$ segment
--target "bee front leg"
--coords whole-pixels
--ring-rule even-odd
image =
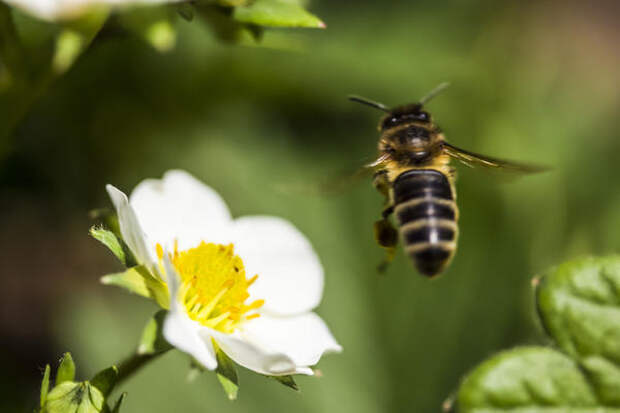
[[[384,273],[389,265],[392,261],[395,255],[396,247],[398,243],[398,232],[386,216],[374,223],[374,231],[375,239],[380,246],[387,252],[385,257],[378,266],[377,269],[380,273]]]

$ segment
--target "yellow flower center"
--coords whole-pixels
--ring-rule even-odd
[[[264,300],[257,300],[245,305],[245,301],[249,298],[248,287],[257,279],[258,274],[247,280],[242,258],[234,254],[233,244],[225,245],[201,242],[197,247],[179,252],[175,242],[175,247],[171,259],[181,279],[181,285],[179,291],[179,300],[185,307],[190,318],[205,326],[227,333],[232,333],[243,321],[258,317],[258,313],[248,313],[259,308],[264,304]],[[163,249],[157,244],[157,254],[163,258]]]

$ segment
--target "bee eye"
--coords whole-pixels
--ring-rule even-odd
[[[383,126],[383,129],[387,128],[392,127],[398,124],[400,120],[398,117],[394,116],[387,118],[383,123],[382,128]]]
[[[421,121],[427,121],[429,120],[429,116],[427,112],[424,112],[422,111],[417,114],[417,119]]]

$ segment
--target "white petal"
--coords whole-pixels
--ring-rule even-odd
[[[343,349],[337,342],[322,319],[315,312],[292,317],[272,317],[264,315],[243,325],[242,335],[248,340],[271,351],[285,354],[291,358],[297,366],[313,366],[318,362],[323,354],[330,352],[339,352]]]
[[[161,181],[152,179],[143,181],[135,188],[130,197],[130,202],[137,214],[144,230],[152,242],[151,249],[154,255],[154,243],[160,243],[166,249],[172,250],[174,241],[178,240],[179,249],[184,250],[196,246],[203,240],[208,242],[225,243],[230,241],[226,236],[231,223],[231,217],[225,202],[215,191],[184,171],[174,170],[166,173]]]
[[[212,333],[221,349],[234,361],[238,364],[261,374],[270,375],[308,374],[305,369],[299,369],[294,362],[294,361],[284,354],[270,351],[246,340],[237,333],[230,335],[211,330],[211,332],[202,332],[206,335]]]
[[[324,279],[323,269],[317,255],[304,235],[289,222],[280,218],[264,216],[249,216],[236,219],[233,224],[235,244],[235,251],[243,260],[248,278],[258,273],[258,278],[249,291],[253,299],[259,298],[266,300],[262,308],[265,312],[283,315],[300,314],[311,310],[319,304],[322,295]]]
[[[117,212],[121,234],[123,239],[134,255],[139,264],[143,264],[152,271],[156,273],[155,262],[151,257],[147,249],[148,241],[139,223],[134,210],[129,203],[126,195],[115,187],[108,184],[106,189],[114,205]]]
[[[192,356],[206,368],[213,371],[217,366],[214,349],[209,335],[205,333],[206,328],[188,317],[184,307],[178,301],[179,277],[173,267],[167,254],[165,254],[164,261],[170,294],[170,309],[164,321],[163,334],[166,340],[172,345],[182,351]]]
[[[117,6],[133,4],[163,3],[180,1],[182,0],[4,0],[9,4],[18,7],[31,14],[42,19],[49,20],[59,20],[76,18],[85,13],[92,8],[106,5]]]

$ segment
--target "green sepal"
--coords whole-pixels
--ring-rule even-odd
[[[112,366],[97,373],[90,381],[91,385],[95,387],[101,392],[103,396],[107,396],[114,386],[116,382],[119,372],[118,368],[116,366]]]
[[[111,413],[119,413],[121,405],[125,398],[127,394],[126,392],[123,392],[119,397],[116,402],[114,406],[111,411]]]
[[[142,355],[153,354],[169,350],[173,347],[167,342],[163,336],[163,324],[167,311],[165,310],[160,310],[150,318],[143,330],[137,352]]]
[[[256,41],[261,40],[263,33],[263,28],[254,24],[248,24],[237,21],[232,18],[233,8],[199,3],[195,3],[195,9],[199,15],[207,24],[217,38],[221,41],[231,43],[238,43]]]
[[[50,366],[48,363],[45,368],[41,384],[40,395],[40,407],[43,408],[47,399],[48,394],[49,390],[50,372]]]
[[[500,353],[492,357],[473,370],[462,382],[458,395],[458,413],[500,412],[505,413],[515,413],[586,412],[590,413],[601,412],[596,396],[586,378],[576,362],[562,353],[546,347],[522,347]]]
[[[65,413],[69,412],[90,413],[99,413],[106,410],[105,399],[104,394],[93,384],[87,382],[65,382],[54,387],[48,395],[44,410],[45,413]]]
[[[101,208],[90,210],[88,215],[91,220],[94,220],[102,223],[105,228],[110,230],[115,234],[117,238],[122,240],[122,235],[120,231],[120,226],[119,222],[118,217],[115,211],[110,208],[105,207]]]
[[[274,379],[280,383],[286,386],[295,391],[300,391],[299,387],[298,386],[293,377],[293,376],[289,375],[286,375],[282,376],[267,376]]]
[[[238,393],[238,378],[234,362],[222,351],[214,340],[212,340],[215,351],[217,363],[216,375],[229,400],[236,400]]]
[[[124,272],[106,275],[101,278],[101,282],[106,285],[114,285],[125,289],[131,292],[154,300],[163,308],[168,308],[169,304],[169,299],[167,286],[159,279],[154,277],[143,265],[131,267]]]
[[[55,384],[57,386],[62,383],[68,381],[73,381],[75,377],[75,370],[76,368],[73,360],[71,354],[68,352],[63,355],[63,357],[57,370]]]
[[[94,226],[89,230],[90,235],[108,248],[119,260],[127,268],[135,266],[137,263],[127,245],[113,232],[101,227]]]
[[[318,28],[326,28],[325,23],[316,16],[309,12],[297,2],[282,0],[257,0],[247,5],[234,8],[233,18],[239,22],[255,24],[255,25],[273,27],[295,27]]]

